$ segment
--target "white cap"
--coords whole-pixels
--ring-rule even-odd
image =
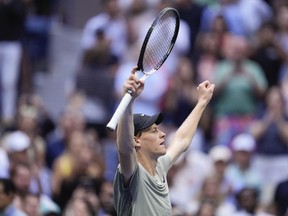
[[[245,151],[250,152],[254,151],[256,144],[254,137],[251,134],[245,133],[237,135],[232,139],[232,140],[231,144],[234,151]]]
[[[12,132],[5,137],[4,145],[5,145],[7,151],[10,152],[18,152],[22,151],[26,149],[30,146],[30,139],[28,135],[23,132],[19,131],[14,131],[16,132]]]
[[[217,145],[213,147],[212,147],[210,151],[209,150],[209,155],[214,162],[218,161],[222,161],[227,162],[231,159],[232,155],[230,149],[228,147],[221,145]]]

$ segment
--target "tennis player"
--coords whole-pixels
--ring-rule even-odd
[[[114,181],[114,199],[116,211],[118,216],[172,216],[172,209],[169,194],[169,190],[167,182],[167,174],[170,168],[179,156],[186,151],[190,144],[194,135],[203,112],[212,97],[215,85],[207,81],[202,82],[197,88],[198,94],[198,103],[177,131],[174,138],[168,148],[165,147],[165,133],[160,130],[158,126],[162,121],[163,117],[161,113],[150,116],[143,114],[133,114],[133,101],[140,95],[144,88],[144,83],[137,78],[136,74],[137,67],[133,67],[130,77],[125,81],[123,88],[125,94],[130,89],[132,92],[132,100],[123,115],[117,127],[117,145],[120,164],[117,169]]]

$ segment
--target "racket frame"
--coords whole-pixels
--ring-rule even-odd
[[[177,10],[171,7],[166,7],[159,13],[153,22],[148,31],[143,42],[137,64],[138,70],[145,74],[151,74],[158,70],[163,64],[166,60],[170,54],[174,46],[178,35],[180,24],[180,18],[179,14]],[[158,22],[161,18],[167,11],[170,11],[174,13],[175,15],[175,27],[173,36],[169,47],[166,52],[166,53],[162,59],[162,61],[157,64],[155,68],[154,66],[154,70],[146,71],[144,70],[143,63],[144,56],[147,45],[151,35],[154,29]]]
[[[143,75],[140,79],[140,80],[144,81],[151,75],[157,71],[163,64],[166,60],[170,54],[175,44],[178,35],[180,23],[180,19],[179,14],[177,10],[171,7],[167,7],[162,10],[157,16],[150,27],[146,35],[142,45],[137,65],[138,69]],[[143,60],[146,48],[150,37],[154,29],[158,22],[165,13],[170,10],[175,14],[175,27],[173,36],[170,45],[162,59],[154,68],[149,71],[144,71],[143,64]],[[127,92],[123,97],[118,106],[112,117],[106,126],[109,129],[113,131],[115,130],[119,121],[126,109],[132,99],[132,93],[131,91],[127,91]]]

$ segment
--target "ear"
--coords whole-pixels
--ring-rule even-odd
[[[136,147],[141,147],[141,141],[139,137],[134,136],[135,146]]]

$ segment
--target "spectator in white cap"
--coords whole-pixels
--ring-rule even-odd
[[[213,147],[212,147],[209,152],[209,156],[211,159],[214,166],[214,174],[218,180],[220,188],[220,190],[224,196],[226,196],[228,201],[229,198],[232,194],[232,187],[226,175],[227,169],[232,159],[232,154],[231,150],[227,147],[223,145],[217,145]]]
[[[255,140],[252,135],[246,133],[242,133],[235,136],[232,140],[231,145],[233,152],[233,157],[234,159],[227,169],[227,176],[232,185],[233,192],[235,193],[239,191],[245,187],[255,187],[261,190],[261,179],[260,174],[257,170],[253,168],[252,164],[253,160],[253,153],[255,149],[255,144],[256,146]]]
[[[13,168],[16,163],[23,162],[27,162],[29,159],[28,154],[28,150],[30,146],[31,142],[29,136],[24,133],[20,131],[15,131],[9,133],[3,137],[2,144],[8,155],[9,161],[10,170],[13,169]]]

